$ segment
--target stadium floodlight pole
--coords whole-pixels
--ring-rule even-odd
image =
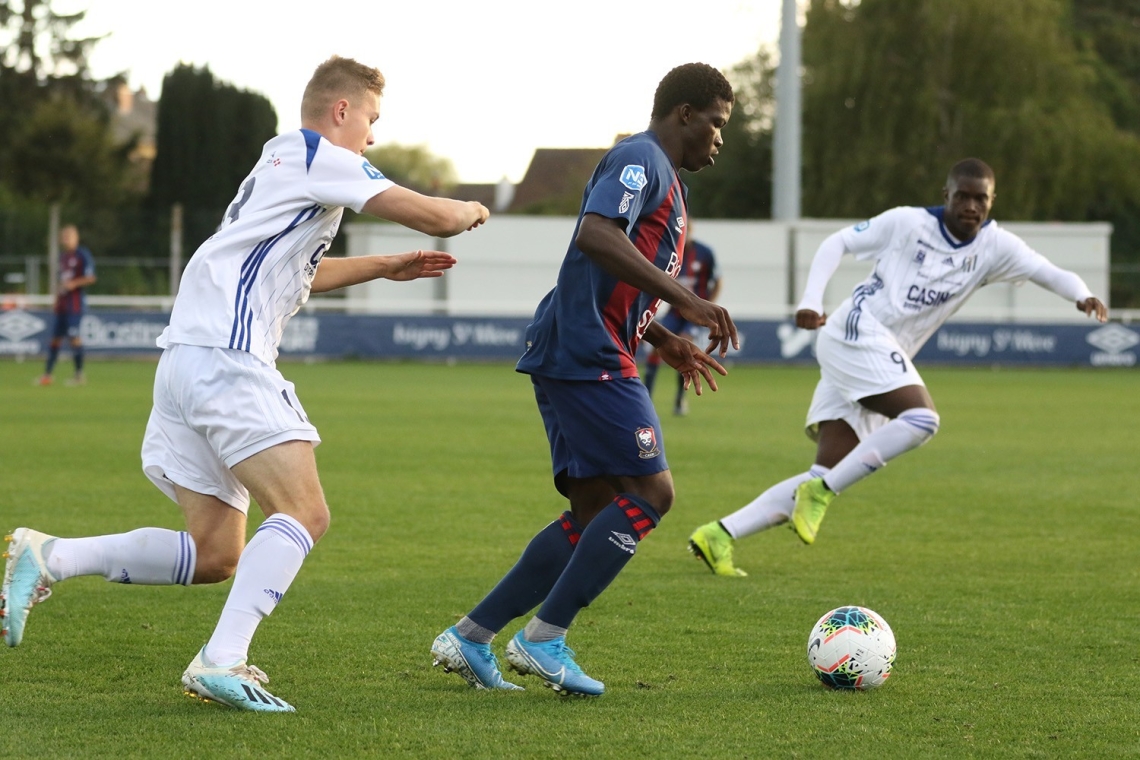
[[[793,221],[800,217],[801,128],[800,31],[797,19],[797,0],[782,0],[782,21],[780,39],[780,55],[776,78],[776,100],[773,159],[774,163],[772,214],[776,221]]]
[[[790,312],[796,302],[798,289],[795,221],[800,218],[801,182],[801,79],[800,30],[797,17],[797,0],[782,0],[782,18],[780,40],[780,56],[776,76],[776,102],[773,145],[772,219],[788,223],[786,303]]]

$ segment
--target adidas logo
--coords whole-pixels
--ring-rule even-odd
[[[131,580],[128,573],[127,569],[123,568],[121,574],[119,582],[123,584],[131,584]]]
[[[275,605],[280,602],[283,595],[281,592],[276,591],[267,588],[262,591],[273,599]]]
[[[636,552],[637,541],[628,534],[613,531],[608,540],[620,549],[632,555]]]

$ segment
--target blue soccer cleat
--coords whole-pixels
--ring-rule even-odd
[[[268,683],[269,678],[263,671],[242,661],[229,666],[218,666],[208,661],[202,648],[182,675],[182,681],[186,695],[204,701],[212,701],[242,710],[265,712],[296,712],[293,706],[268,692],[261,684]]]
[[[547,686],[564,695],[599,696],[604,693],[604,684],[586,675],[573,659],[575,653],[565,644],[565,636],[544,642],[528,642],[523,635],[523,631],[519,631],[506,647],[506,656],[513,669],[520,674],[537,676],[543,679]]]
[[[21,643],[28,614],[33,606],[46,600],[51,594],[51,585],[57,580],[48,572],[43,555],[44,545],[56,538],[27,528],[18,528],[4,539],[10,541],[7,551],[3,555],[6,560],[4,577],[0,591],[0,626],[3,630],[6,644],[12,648]]]
[[[455,672],[464,678],[474,689],[524,690],[522,687],[504,680],[500,671],[497,660],[489,645],[470,641],[459,634],[454,625],[436,638],[432,646],[433,666],[443,665],[444,672]]]

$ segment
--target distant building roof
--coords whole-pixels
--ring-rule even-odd
[[[516,189],[508,211],[519,213],[576,213],[584,189],[594,169],[609,148],[540,148],[535,151],[526,173]]]

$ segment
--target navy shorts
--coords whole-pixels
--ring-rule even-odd
[[[79,328],[82,317],[82,313],[66,312],[57,312],[55,315],[55,321],[52,334],[52,338],[62,338],[66,337],[79,338]]]
[[[659,418],[643,383],[637,377],[602,381],[572,381],[532,375],[536,398],[549,440],[555,485],[561,494],[567,495],[565,479],[616,476],[636,477],[652,475],[668,469]]]

